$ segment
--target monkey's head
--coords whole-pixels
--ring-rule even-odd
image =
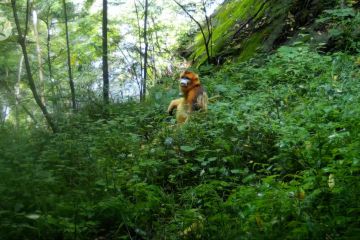
[[[180,90],[185,94],[191,89],[195,87],[196,86],[200,85],[200,81],[198,75],[193,72],[189,71],[184,71],[184,72],[180,74]]]

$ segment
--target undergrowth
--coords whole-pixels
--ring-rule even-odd
[[[357,53],[334,52],[330,54],[320,54],[305,44],[296,43],[292,46],[283,46],[270,56],[260,56],[245,63],[229,63],[219,68],[207,69],[202,81],[211,97],[208,113],[195,113],[187,125],[175,126],[173,118],[166,115],[165,110],[169,100],[177,95],[176,86],[168,82],[152,89],[147,102],[142,104],[131,102],[109,106],[109,118],[104,118],[91,106],[63,123],[59,133],[51,135],[36,129],[25,131],[6,124],[0,128],[0,171],[1,175],[0,194],[0,235],[2,239],[356,239],[360,233],[359,179],[360,167],[360,71]]]

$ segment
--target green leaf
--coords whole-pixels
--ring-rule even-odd
[[[184,146],[180,146],[180,149],[185,152],[191,152],[195,150],[197,148],[192,146],[182,145]]]
[[[40,216],[39,214],[32,213],[34,214],[29,214],[24,217],[34,220],[35,220],[41,217]]]

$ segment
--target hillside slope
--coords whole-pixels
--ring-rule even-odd
[[[232,1],[227,1],[218,8],[216,12],[211,18],[211,23],[209,27],[211,34],[209,49],[213,63],[221,63],[230,58],[235,58],[241,61],[247,60],[252,57],[257,53],[267,53],[288,42],[290,38],[304,34],[310,34],[315,38],[316,42],[320,42],[325,45],[334,43],[331,38],[332,34],[326,31],[326,28],[319,27],[319,24],[314,24],[324,10],[334,9],[339,3],[335,0],[311,0],[307,1],[297,0],[272,0],[268,1],[260,0],[236,0]],[[204,41],[202,34],[199,31],[191,41],[187,54],[191,60],[193,58],[198,66],[204,64],[207,58]],[[343,1],[342,6],[344,10],[339,16],[347,18],[348,14],[345,2],[349,6],[359,7],[357,1]],[[209,38],[209,31],[207,26],[204,26],[205,36]],[[306,38],[301,40],[311,40]],[[359,38],[359,32],[356,37]]]
[[[359,211],[360,183],[360,82],[359,42],[350,30],[359,20],[359,11],[349,8],[326,12],[320,19],[323,27],[344,30],[341,34],[335,34],[331,52],[324,52],[326,47],[305,41],[298,41],[281,47],[271,55],[260,55],[247,61],[233,61],[218,67],[203,68],[199,75],[211,98],[209,113],[195,113],[190,122],[182,127],[174,125],[174,119],[165,113],[167,103],[178,94],[176,83],[168,81],[151,89],[146,103],[129,102],[110,106],[107,118],[92,104],[62,124],[59,133],[53,135],[34,129],[26,134],[15,128],[0,126],[0,171],[1,175],[0,194],[0,237],[6,239],[357,239],[360,233]]]

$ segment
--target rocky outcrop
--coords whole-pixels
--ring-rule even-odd
[[[300,28],[312,24],[317,16],[324,10],[332,7],[336,4],[336,0],[234,0],[223,3],[212,17],[212,21],[213,29],[210,50],[214,63],[220,63],[229,57],[235,56],[242,60],[246,60],[253,56],[257,51],[270,51],[286,41],[292,36],[298,32]],[[189,49],[191,53],[190,58],[195,60],[198,66],[203,64],[207,59],[203,38],[198,34],[195,38],[195,42]]]

